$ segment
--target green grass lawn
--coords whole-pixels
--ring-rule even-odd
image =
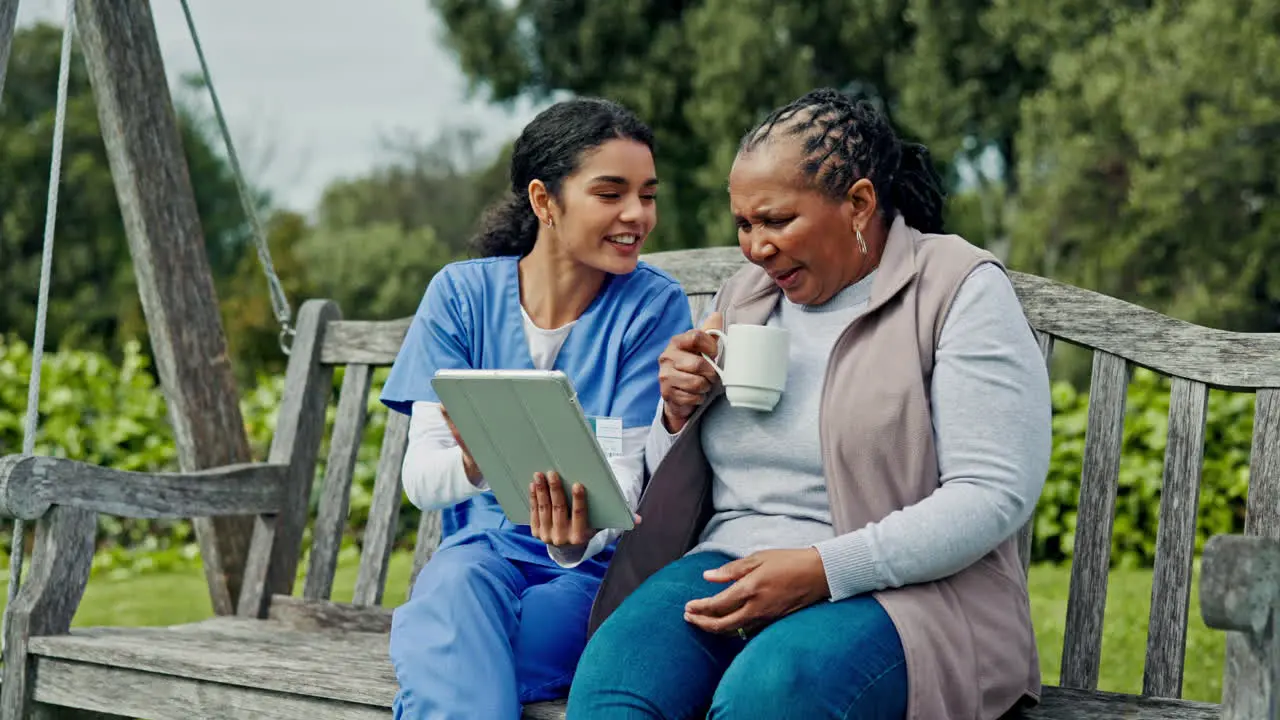
[[[143,575],[121,580],[98,578],[91,580],[74,623],[79,626],[98,625],[166,625],[190,622],[210,617],[212,612],[201,571]],[[1139,570],[1115,570],[1109,578],[1099,689],[1131,693],[1141,692],[1151,586],[1151,572]],[[1069,584],[1069,569],[1050,566],[1035,566],[1030,573],[1030,591],[1045,683],[1057,684]],[[1185,665],[1184,698],[1216,702],[1220,699],[1224,644],[1223,635],[1206,627],[1200,619],[1197,588],[1193,587],[1188,646]],[[397,605],[405,598],[411,557],[400,553],[391,559],[385,603]],[[353,592],[356,573],[354,564],[342,563],[336,578],[334,600],[349,601]]]

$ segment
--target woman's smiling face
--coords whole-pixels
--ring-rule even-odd
[[[588,152],[574,173],[565,178],[560,188],[557,212],[553,213],[558,249],[584,265],[612,274],[627,274],[636,268],[642,246],[657,222],[656,192],[658,183],[653,155],[647,146],[634,140],[613,139]]]

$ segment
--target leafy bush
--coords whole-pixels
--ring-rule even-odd
[[[177,453],[167,416],[165,399],[137,342],[124,347],[123,360],[118,367],[98,353],[76,351],[46,352],[42,372],[39,421],[34,453],[74,459],[130,471],[177,471]],[[200,560],[190,521],[130,520],[100,514],[95,572],[142,572]],[[0,455],[21,452],[31,360],[30,347],[20,341],[0,339]],[[377,399],[386,374],[385,370],[374,375],[365,433],[355,469],[349,514],[349,544],[362,537],[371,502],[377,464],[388,413]],[[284,384],[283,374],[263,376],[242,394],[241,409],[254,459],[265,460],[268,454]],[[420,513],[402,497],[399,540],[411,543]],[[317,468],[317,479],[322,478],[328,453],[327,439],[336,415],[336,402],[329,403],[325,438]],[[0,536],[0,549],[7,561],[11,536],[7,528]],[[313,485],[311,509],[314,516],[320,491],[320,482]],[[334,400],[343,379],[340,370],[334,377]]]
[[[124,348],[123,362],[117,367],[99,354],[71,351],[46,354],[36,452],[129,470],[174,470],[178,463],[162,395],[137,344]],[[1168,382],[1150,372],[1137,370],[1130,385],[1113,541],[1113,559],[1122,566],[1148,566],[1154,559],[1168,412]],[[1241,531],[1243,524],[1254,396],[1216,392],[1210,393],[1196,549],[1212,534]],[[1051,468],[1035,517],[1034,558],[1038,561],[1062,561],[1072,557],[1089,396],[1062,382],[1053,387],[1055,445]],[[199,560],[188,521],[138,521],[102,516],[99,521],[97,571],[118,573],[139,572]],[[354,474],[346,544],[357,548],[368,517],[378,460],[389,411],[377,400],[386,372],[376,373],[368,401],[369,415]],[[0,342],[0,454],[19,452],[30,362],[30,349],[19,342]],[[243,392],[241,406],[254,457],[265,460],[275,427],[277,409],[283,389],[283,375],[268,375]],[[397,538],[402,546],[411,546],[420,514],[403,497]],[[317,468],[317,479],[322,478],[342,374],[335,373],[326,433]],[[313,484],[312,513],[316,508],[321,483]],[[6,532],[0,545],[7,553],[9,537]]]
[[[125,346],[121,364],[115,365],[102,354],[82,351],[46,352],[42,370],[39,423],[35,443],[35,454],[70,458],[131,471],[176,469],[177,455],[162,396],[137,342]],[[100,515],[97,538],[102,548],[115,550],[99,563],[113,569],[132,562],[124,551],[135,548],[143,552],[179,549],[193,540],[189,520],[167,521],[132,520]],[[32,356],[30,347],[18,341],[0,341],[0,455],[21,452]],[[7,527],[0,544],[7,559],[11,537]]]

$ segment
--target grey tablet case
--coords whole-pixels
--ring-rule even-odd
[[[529,488],[535,472],[558,471],[565,485],[567,499],[572,508],[571,486],[579,482],[587,489],[589,525],[596,529],[633,529],[634,518],[604,454],[578,402],[571,381],[561,371],[515,370],[438,370],[431,384],[509,520],[522,526],[530,523]]]

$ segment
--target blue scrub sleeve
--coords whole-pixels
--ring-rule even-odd
[[[393,410],[409,415],[414,402],[440,402],[429,382],[437,370],[467,368],[472,367],[465,297],[446,267],[434,275],[414,316],[381,394],[381,401]]]
[[[624,428],[647,427],[651,425],[660,400],[658,359],[673,337],[693,327],[688,298],[679,284],[672,284],[655,297],[645,311],[643,320],[634,324],[633,329],[624,336],[626,346],[620,367],[616,393],[613,403],[614,415],[622,418]]]

